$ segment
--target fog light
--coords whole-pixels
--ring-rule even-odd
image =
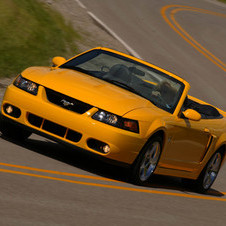
[[[8,114],[11,114],[13,111],[13,107],[10,105],[5,108],[7,109],[5,109]]]
[[[101,141],[94,139],[88,139],[87,143],[88,147],[96,151],[106,154],[110,152],[110,146],[107,144]]]
[[[109,153],[110,152],[110,148],[109,145],[106,145],[102,147],[102,148],[104,152],[105,153]]]
[[[21,113],[20,109],[10,104],[5,104],[3,107],[4,111],[6,114],[12,116],[10,117],[18,118],[20,117]]]

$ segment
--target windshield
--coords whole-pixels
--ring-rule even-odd
[[[106,81],[136,94],[143,97],[151,102],[158,107],[171,113],[173,113],[175,109],[183,91],[184,87],[183,83],[164,73],[146,65],[131,59],[114,53],[99,49],[100,50],[93,50],[83,54],[71,60],[60,66],[60,68],[67,68],[79,71],[98,78]]]

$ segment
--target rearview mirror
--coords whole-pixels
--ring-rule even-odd
[[[193,121],[197,121],[201,120],[201,114],[200,114],[196,111],[192,109],[187,109],[187,110],[183,112],[184,116],[188,119]]]
[[[67,60],[63,57],[62,57],[57,56],[53,58],[52,61],[53,65],[51,66],[54,67],[59,66],[65,63],[66,61]]]
[[[144,72],[140,70],[135,67],[129,67],[129,69],[128,67],[129,71],[140,76],[145,76],[145,72]]]

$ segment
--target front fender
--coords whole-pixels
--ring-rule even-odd
[[[162,131],[165,133],[166,129],[166,124],[163,120],[159,119],[154,120],[151,124],[150,123],[149,130],[148,128],[146,135],[144,136],[148,139],[158,132],[159,131],[161,130]]]
[[[154,106],[151,108],[145,108],[135,109],[131,111],[124,115],[124,117],[131,119],[138,120],[140,128],[140,134],[143,139],[147,140],[155,133],[160,130],[166,130],[166,121],[169,121],[172,116],[171,114],[167,112],[157,108]]]

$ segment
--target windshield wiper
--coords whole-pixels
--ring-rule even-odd
[[[142,94],[132,87],[122,82],[116,80],[108,79],[103,79],[109,82],[124,88],[144,98],[150,101],[151,103],[160,108],[162,108],[162,105],[159,103],[155,101],[148,98]]]
[[[60,68],[64,68],[71,69],[84,73],[90,75],[94,75],[89,71],[79,67],[67,65],[63,65],[65,66],[61,66]]]
[[[122,82],[116,80],[110,79],[105,79],[107,78],[103,79],[104,80],[111,83],[126,89],[127,90],[128,90],[136,94],[145,98],[146,100],[147,98],[137,91],[137,90],[130,86]]]

